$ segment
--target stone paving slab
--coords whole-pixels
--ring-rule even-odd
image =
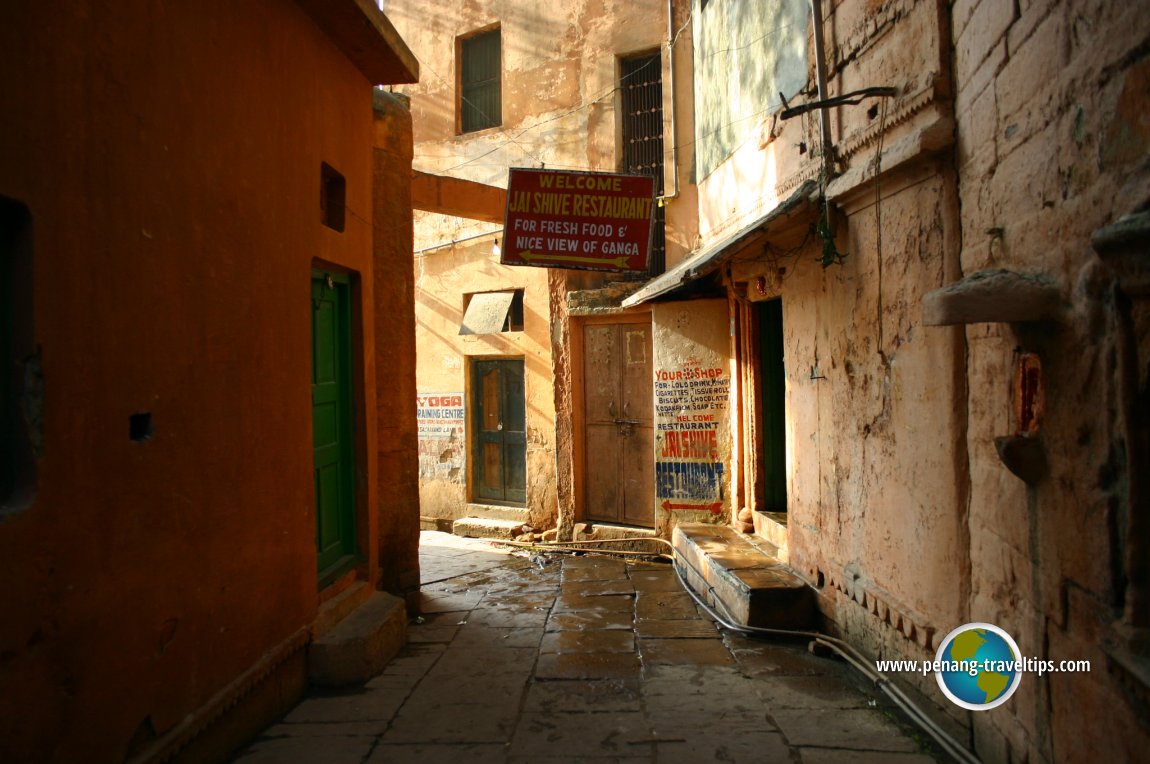
[[[360,764],[372,750],[376,743],[377,738],[370,736],[353,736],[333,738],[324,736],[302,737],[275,737],[270,730],[237,759],[245,764],[291,764],[313,762],[329,764]]]
[[[641,698],[639,678],[629,679],[609,679],[570,681],[546,681],[534,683],[529,687],[523,711],[540,713],[591,712],[641,711]]]
[[[935,764],[936,759],[921,753],[880,752],[873,752],[826,748],[801,748],[800,753],[802,764]]]
[[[621,630],[597,630],[595,631],[567,631],[546,633],[540,643],[539,649],[540,653],[583,653],[596,652],[633,654],[635,650],[635,634]]]
[[[637,636],[647,638],[659,638],[666,639],[713,638],[718,636],[718,631],[714,624],[709,621],[705,621],[697,617],[693,619],[645,619],[637,616],[634,622],[634,631]]]
[[[560,716],[548,714],[525,714],[512,740],[510,755],[531,757],[535,760],[559,754],[582,757],[629,756],[646,753],[653,735],[646,715],[640,712],[615,712],[610,714],[598,713],[570,713]]]
[[[792,745],[849,748],[860,750],[905,752],[917,752],[919,746],[915,740],[903,734],[899,727],[879,713],[869,709],[822,709],[782,710],[773,713],[772,718]]]
[[[652,569],[634,568],[629,580],[635,590],[641,592],[681,592],[682,588],[675,573],[669,569],[656,568]]]
[[[666,564],[597,556],[533,557],[442,533],[424,532],[421,558],[425,611],[409,625],[409,643],[381,674],[360,687],[314,692],[233,759],[244,764],[440,764],[696,764],[706,762],[787,762],[791,764],[924,764],[942,759],[920,747],[921,736],[837,662],[807,653],[805,642],[762,641],[722,632],[696,608]]]
[[[376,746],[365,764],[428,764],[432,762],[454,762],[458,764],[503,764],[507,760],[506,745],[502,743],[488,744],[383,744]]]
[[[701,666],[735,665],[735,660],[718,639],[640,639],[638,643],[640,652],[645,665],[659,665],[663,664]]]
[[[783,736],[777,733],[743,729],[736,731],[718,730],[714,732],[695,736],[680,742],[658,743],[656,752],[658,764],[699,764],[703,762],[723,762],[727,764],[762,764],[766,762],[791,762],[789,746]]]

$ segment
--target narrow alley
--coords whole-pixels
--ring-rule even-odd
[[[719,632],[683,589],[670,565],[600,556],[539,556],[503,551],[481,541],[424,530],[420,548],[424,615],[409,627],[409,644],[381,675],[360,688],[312,693],[236,758],[237,764],[464,762],[468,764],[570,762],[762,762],[926,764],[936,760],[923,743],[924,736],[841,662],[809,654],[804,642],[767,642]]]
[[[0,12],[0,744],[0,764],[518,764],[640,762],[1070,764],[1148,760],[1150,748],[1150,12],[1150,3],[1091,0],[14,0]]]

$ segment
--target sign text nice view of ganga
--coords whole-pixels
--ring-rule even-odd
[[[654,202],[654,181],[652,177],[539,169],[510,168],[501,264],[613,271],[646,271],[648,264]]]

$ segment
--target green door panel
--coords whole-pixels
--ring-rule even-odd
[[[351,327],[350,287],[346,277],[313,273],[311,290],[312,310],[312,406],[318,571],[322,585],[355,564],[357,550],[356,531],[354,420],[350,331]]]

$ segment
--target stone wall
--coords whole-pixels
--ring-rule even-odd
[[[1055,660],[1090,659],[1090,674],[1027,676],[1007,711],[974,716],[979,751],[989,760],[1132,760],[1146,748],[1145,709],[1119,688],[1121,676],[1106,647],[1127,644],[1122,617],[1128,580],[1123,557],[1130,507],[1126,493],[1129,445],[1120,365],[1122,309],[1112,273],[1100,264],[1089,242],[1094,230],[1150,203],[1150,125],[1147,121],[1150,35],[1143,10],[1133,4],[1077,1],[1000,3],[984,0],[953,4],[956,83],[957,150],[962,216],[964,274],[994,267],[1045,275],[1061,289],[1066,309],[1059,321],[1039,324],[978,323],[968,327],[971,566],[971,618],[998,624],[1014,635],[1024,653]],[[1046,413],[1040,434],[1049,472],[1029,485],[1003,467],[993,441],[1015,431],[1013,376],[1019,352],[1038,353],[1045,382]]]

